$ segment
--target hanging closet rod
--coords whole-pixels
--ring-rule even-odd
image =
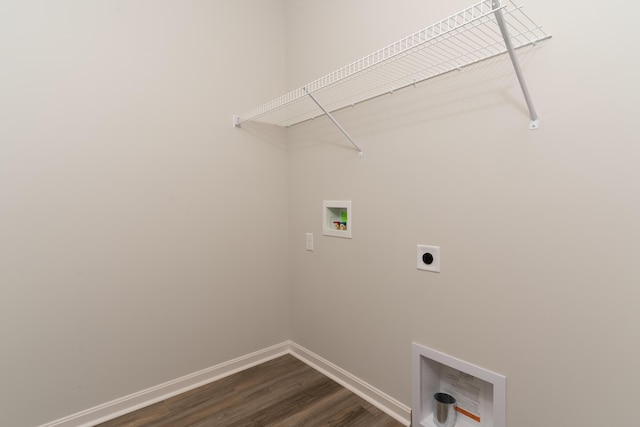
[[[551,37],[537,24],[523,12],[522,6],[516,5],[513,0],[484,0],[401,40],[360,59],[338,70],[249,111],[233,118],[234,127],[246,121],[255,120],[285,126],[290,126],[367,100],[432,78],[508,52],[512,61],[530,111],[531,128],[537,117],[513,50],[524,46],[531,45]],[[323,104],[322,109],[309,94],[321,94]]]

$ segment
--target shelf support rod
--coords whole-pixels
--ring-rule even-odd
[[[324,113],[344,135],[358,151],[358,157],[363,157],[364,154],[361,148],[351,137],[339,123],[335,119],[320,103],[314,96],[311,92],[308,91],[306,87],[303,89],[306,93],[317,105]]]
[[[539,128],[539,121],[537,113],[533,105],[525,80],[512,44],[510,36],[505,23],[500,2],[500,0],[492,0],[492,6],[495,11],[494,14],[504,40],[505,44],[523,93],[529,111],[530,119],[530,124],[529,128],[533,130]]]

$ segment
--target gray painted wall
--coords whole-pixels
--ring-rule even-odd
[[[283,131],[240,131],[231,127],[231,117],[260,99],[272,98],[284,90],[284,35],[282,2],[278,0],[208,1],[19,1],[0,1],[0,426],[32,426],[53,420],[278,343],[289,337],[288,239],[285,224],[287,219],[286,154]]]
[[[291,205],[292,339],[403,402],[410,405],[410,342],[415,341],[507,376],[507,424],[511,427],[624,425],[640,391],[640,344],[638,330],[640,207],[639,132],[635,120],[640,86],[637,81],[638,55],[632,54],[631,40],[639,38],[628,2],[523,1],[527,12],[553,34],[553,39],[519,54],[541,121],[541,129],[529,131],[525,103],[506,57],[335,114],[338,120],[364,148],[365,157],[359,160],[345,138],[324,118],[294,127],[290,132],[289,196]],[[287,1],[288,85],[293,89],[469,6],[469,2],[330,0],[321,2]],[[353,200],[353,240],[321,236],[322,200]],[[417,243],[441,245],[442,271],[438,274],[416,271]],[[316,234],[315,252],[305,252],[304,232]]]

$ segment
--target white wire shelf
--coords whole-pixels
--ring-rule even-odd
[[[289,126],[356,104],[473,64],[521,47],[534,44],[550,37],[543,29],[524,13],[521,6],[515,4],[513,0],[485,0],[352,63],[273,100],[233,118],[234,126],[238,126],[243,122],[252,120],[284,126]],[[537,127],[537,118],[530,102],[516,59],[512,57],[532,115],[532,128]],[[316,95],[326,110],[322,108],[310,94]],[[508,34],[503,36],[501,29],[501,19]]]

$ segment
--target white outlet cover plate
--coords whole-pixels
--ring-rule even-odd
[[[434,246],[418,244],[417,247],[417,269],[420,270],[435,272],[440,272],[440,246]],[[430,264],[426,264],[423,260],[423,255],[426,253],[430,253],[433,257],[433,262]]]

